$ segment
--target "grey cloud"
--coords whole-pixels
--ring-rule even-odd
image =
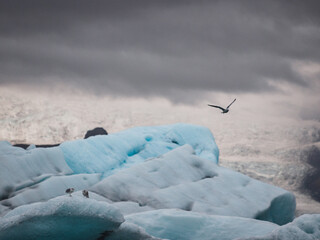
[[[157,1],[67,1],[1,1],[0,12],[0,84],[16,83],[39,84],[49,84],[45,79],[56,79],[102,94],[144,95],[149,96],[157,95],[164,96],[176,102],[178,94],[183,101],[182,91],[239,91],[246,92],[271,90],[268,80],[292,82],[307,87],[307,83],[291,66],[292,61],[320,61],[320,52],[318,48],[320,41],[320,30],[319,3],[315,1]]]

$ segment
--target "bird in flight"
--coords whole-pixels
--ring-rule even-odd
[[[217,108],[221,109],[223,114],[229,112],[229,107],[237,100],[235,99],[225,108],[219,106],[208,104],[208,106]]]

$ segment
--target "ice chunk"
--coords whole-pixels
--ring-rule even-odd
[[[14,196],[8,199],[4,200],[0,202],[1,204],[6,206],[10,206],[10,208],[14,208],[21,205],[42,201],[46,201],[50,199],[58,196],[65,195],[65,190],[72,187],[76,190],[80,190],[87,189],[91,186],[96,183],[100,180],[100,174],[76,174],[78,175],[62,176],[54,176],[47,179],[35,185],[31,188],[27,188],[16,192]]]
[[[295,211],[295,197],[289,192],[277,187],[255,180],[244,175],[219,166],[212,161],[194,155],[192,147],[188,145],[184,145],[158,158],[151,159],[143,163],[138,164],[128,169],[121,170],[115,174],[106,178],[92,187],[91,190],[100,194],[114,201],[133,201],[138,203],[142,206],[149,206],[156,209],[169,208],[175,208],[215,215],[237,216],[271,221],[278,224],[285,224],[293,220]]]
[[[108,135],[91,137],[87,139],[65,142],[60,145],[65,157],[66,161],[74,173],[105,173],[106,176],[109,175],[116,169],[130,166],[138,162],[142,162],[146,159],[159,156],[173,149],[186,144],[191,145],[195,150],[196,154],[217,163],[218,162],[219,152],[212,135],[209,129],[200,126],[185,124],[175,124],[173,125],[151,127],[138,127]]]
[[[257,237],[245,238],[241,240],[295,240],[293,239],[300,240],[315,240],[320,239],[320,214],[307,214],[301,216],[297,218],[291,223],[289,223],[276,229],[271,233],[265,236],[261,237]]]
[[[48,149],[34,148],[35,149],[25,150],[18,147],[14,147],[8,142],[4,141],[0,141],[0,161],[1,165],[0,170],[0,199],[6,199],[13,193],[23,188],[37,184],[50,176],[71,174],[73,172],[66,163],[61,149],[56,147]]]
[[[126,222],[133,223],[145,229],[147,233],[158,238],[192,240],[196,239],[207,240],[217,239],[222,240],[229,240],[243,237],[262,236],[272,231],[278,227],[278,225],[268,222],[245,218],[224,216],[215,216],[202,214],[193,212],[189,212],[175,209],[163,209],[159,210],[133,214],[125,216]]]
[[[17,239],[32,240],[42,239],[51,240],[56,239],[81,240],[96,239],[107,232],[111,232],[117,229],[124,220],[118,209],[107,203],[81,197],[73,196],[74,197],[63,196],[52,199],[47,202],[26,205],[16,208],[0,219],[0,240],[7,240]]]

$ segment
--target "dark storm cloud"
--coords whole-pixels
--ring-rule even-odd
[[[269,89],[268,80],[285,81],[306,86],[305,80],[292,68],[292,61],[306,61],[319,62],[320,58],[320,24],[319,3],[315,1],[205,1],[198,0],[190,1],[139,0],[135,1],[58,1],[19,1],[9,0],[0,2],[0,84],[15,83],[40,84],[50,84],[50,81],[61,81],[100,93],[143,95],[163,95],[175,99],[175,91],[209,90],[224,91],[264,91]]]

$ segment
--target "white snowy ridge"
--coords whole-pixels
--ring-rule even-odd
[[[26,150],[16,147],[5,141],[0,142],[0,239],[156,239],[320,239],[320,215],[304,215],[294,220],[295,198],[293,194],[285,190],[253,179],[218,165],[219,150],[210,131],[206,127],[184,124],[133,128],[118,133],[62,143],[60,146],[51,148],[30,148]],[[71,187],[76,190],[71,197],[64,192]],[[85,189],[89,191],[89,198],[84,197],[81,192]]]

